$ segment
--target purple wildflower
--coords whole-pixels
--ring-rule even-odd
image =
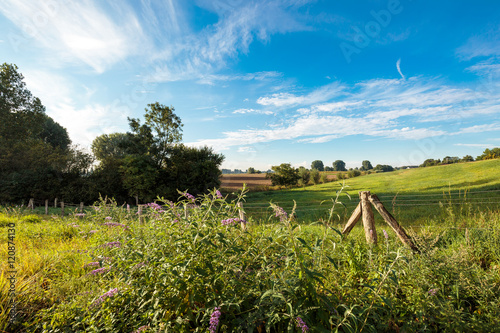
[[[114,222],[107,222],[102,224],[104,225],[113,227],[117,226],[121,227],[125,229],[129,229],[129,225],[128,227],[127,225]]]
[[[211,316],[210,321],[210,325],[209,330],[211,333],[215,333],[219,324],[221,314],[220,309],[219,307],[215,307],[214,311]]]
[[[237,218],[230,218],[221,221],[222,225],[233,225],[239,222],[242,223],[246,224],[247,222],[248,221]]]
[[[84,213],[77,213],[73,215],[76,217],[83,217],[87,215]]]
[[[94,306],[98,306],[104,302],[107,298],[112,297],[118,293],[118,289],[117,288],[113,288],[115,289],[112,289],[102,295],[96,300],[91,304]]]
[[[195,201],[195,197],[192,195],[186,192],[182,194],[188,199],[193,202]]]
[[[91,230],[87,233],[91,234],[95,233],[99,230]]]
[[[383,233],[386,240],[390,239],[389,238],[389,236],[386,230],[384,229],[383,228]]]
[[[95,267],[100,266],[100,263],[98,262],[91,262],[86,264],[85,263],[84,267]]]
[[[437,294],[438,290],[439,289],[434,288],[436,289],[430,289],[428,292],[429,295],[434,296]]]
[[[162,210],[162,206],[156,203],[152,202],[153,203],[148,203],[147,206],[155,210],[160,211]]]
[[[132,332],[133,333],[140,333],[148,329],[149,327],[150,329],[149,325],[145,325],[138,328],[138,329]]]
[[[102,247],[114,248],[115,247],[121,247],[121,243],[118,241],[113,241],[115,242],[110,242],[102,245]]]
[[[111,269],[107,267],[101,267],[103,268],[96,269],[88,273],[87,275],[94,275],[94,276],[98,274],[102,274],[107,272]]]
[[[112,217],[108,216],[104,218],[107,220],[112,220]]]
[[[128,213],[130,213],[130,206],[128,203],[126,207]]]
[[[215,195],[216,193],[216,197],[219,199],[222,199],[223,197],[220,191],[218,190],[216,190]]]
[[[297,323],[296,322],[297,328],[298,328],[302,330],[302,333],[308,332],[309,328],[306,324],[302,319],[301,317],[297,317],[296,319]]]
[[[288,218],[288,216],[285,210],[282,208],[278,206],[275,206],[274,209],[276,218],[277,217],[279,217],[281,222],[286,221]]]

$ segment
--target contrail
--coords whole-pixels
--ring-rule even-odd
[[[405,80],[405,76],[403,75],[400,67],[401,59],[400,57],[397,61],[396,66],[399,73],[403,79],[404,80]]]

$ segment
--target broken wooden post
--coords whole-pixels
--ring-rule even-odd
[[[49,200],[47,200],[49,199],[45,200],[45,214],[48,215],[48,210]]]
[[[54,200],[54,208],[57,208],[58,206],[58,200],[56,197]]]
[[[242,202],[238,202],[237,206],[239,210],[239,216],[241,228],[244,232],[246,229],[246,218],[245,213],[243,209],[243,204]]]
[[[83,213],[84,203],[85,202],[80,202],[79,212],[82,213]]]
[[[342,234],[343,234],[347,235],[353,228],[356,223],[357,223],[361,216],[361,201],[356,207],[354,211],[348,221],[342,232]]]
[[[419,252],[417,246],[413,243],[411,239],[406,233],[403,228],[399,225],[395,219],[385,208],[377,196],[374,194],[369,197],[370,201],[384,219],[392,228],[398,237],[401,241],[403,243],[411,248],[414,252]]]
[[[62,200],[60,204],[61,206],[61,216],[64,217],[64,203]]]
[[[142,211],[143,206],[142,205],[138,205],[138,212],[139,222],[141,223],[143,222]]]
[[[370,244],[377,244],[377,237],[374,220],[374,216],[369,199],[370,193],[369,191],[360,191],[359,194],[361,202],[362,219],[365,232],[366,241]]]

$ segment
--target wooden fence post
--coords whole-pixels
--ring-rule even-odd
[[[350,232],[353,228],[360,218],[362,214],[361,205],[361,201],[356,207],[354,211],[348,221],[342,232],[342,234],[348,235]]]
[[[48,215],[48,209],[49,201],[47,198],[45,201],[45,214]]]
[[[34,198],[31,198],[29,199],[28,208],[32,210],[34,209]]]
[[[369,197],[370,202],[373,204],[376,209],[384,219],[392,228],[398,237],[401,241],[403,243],[411,248],[414,252],[419,252],[417,246],[413,243],[411,239],[406,233],[403,228],[399,225],[393,216],[388,212],[379,199],[375,194],[374,194]]]
[[[80,202],[79,212],[82,213],[83,213],[84,203],[85,202]]]
[[[57,208],[58,206],[58,200],[56,197],[54,200],[54,208]]]
[[[243,204],[242,202],[238,202],[237,206],[239,210],[239,215],[241,228],[244,232],[246,230],[246,218],[245,213],[243,209]],[[244,220],[245,222],[243,222]]]
[[[361,202],[362,219],[365,232],[365,238],[369,244],[377,244],[377,237],[374,220],[374,216],[369,199],[370,193],[369,191],[360,191],[359,194]]]
[[[64,217],[64,203],[62,200],[60,204],[61,206],[61,216]]]
[[[139,222],[141,223],[143,222],[142,211],[143,206],[142,205],[138,205],[138,210]]]

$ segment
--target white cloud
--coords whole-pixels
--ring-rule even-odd
[[[41,99],[42,104],[46,106],[46,113],[67,130],[72,142],[83,146],[84,147],[89,147],[95,137],[102,134],[116,132],[122,132],[128,128],[127,116],[130,116],[128,108],[120,106],[119,102],[112,105],[104,105],[87,102],[86,94],[76,93],[78,91],[88,90],[88,88],[83,86],[79,87],[67,79],[60,75],[39,70],[25,70],[24,74],[27,87],[33,94]],[[74,96],[79,96],[83,98],[77,101]]]
[[[461,129],[458,134],[473,133],[479,133],[491,131],[500,131],[500,122],[495,122],[495,123],[479,125],[477,125]]]
[[[403,80],[405,80],[405,76],[403,74],[401,70],[400,63],[401,65],[401,59],[399,58],[396,63],[396,65],[398,72],[401,76]]]
[[[199,0],[197,5],[214,12],[218,15],[218,20],[215,24],[207,26],[199,32],[194,33],[190,32],[181,34],[172,42],[171,38],[163,42],[167,47],[159,49],[153,57],[157,64],[151,79],[158,82],[198,79],[201,84],[213,84],[214,80],[227,79],[223,76],[210,76],[213,72],[226,67],[228,61],[235,59],[238,55],[247,53],[250,45],[257,39],[265,41],[272,35],[296,31],[310,30],[310,28],[300,22],[297,6],[291,6],[287,1],[277,0],[262,2],[254,2],[240,1],[232,2]],[[261,80],[265,78],[251,75],[240,79],[251,79]]]
[[[489,148],[494,148],[495,146],[495,145],[484,143],[485,144],[480,144],[462,143],[457,143],[453,145],[458,146],[472,147]]]
[[[258,114],[272,115],[275,113],[271,111],[262,110],[248,109],[238,109],[234,111],[233,110],[233,114],[247,114],[251,113]]]
[[[498,27],[485,31],[479,35],[476,35],[469,38],[465,44],[460,47],[456,50],[456,54],[463,60],[470,60],[477,57],[492,56],[500,56],[500,25]]]
[[[0,8],[0,12],[22,30],[25,35],[36,41],[60,61],[82,62],[93,68],[96,72],[101,73],[114,64],[141,49],[139,45],[139,41],[144,49],[145,42],[140,24],[130,8],[125,4],[113,7],[114,19],[107,15],[104,10],[95,3],[89,0],[78,2],[70,2],[59,0],[48,1],[26,2],[15,0],[4,0]]]
[[[310,93],[306,95],[299,96],[289,93],[280,93],[274,94],[270,97],[260,97],[257,101],[257,103],[263,105],[268,106],[285,107],[299,105],[309,105],[326,101],[331,99],[334,97],[339,96],[344,88],[340,83],[335,82],[319,88]]]
[[[282,140],[292,140],[309,143],[323,143],[350,135],[359,135],[388,138],[396,140],[420,140],[428,137],[498,130],[500,122],[481,124],[485,118],[500,114],[500,95],[493,92],[478,90],[473,87],[456,87],[444,84],[439,78],[410,77],[405,80],[376,79],[362,82],[349,86],[336,83],[324,86],[302,95],[285,92],[259,98],[257,103],[267,106],[269,110],[282,114],[280,123],[263,129],[248,129],[223,133],[223,138],[203,140],[196,144],[201,143],[221,148]],[[455,128],[449,129],[449,125],[457,127],[465,119],[479,124],[459,130]],[[238,113],[254,112],[254,109],[239,109]],[[416,126],[416,124],[432,124],[432,126]],[[305,106],[294,110],[294,106]]]

